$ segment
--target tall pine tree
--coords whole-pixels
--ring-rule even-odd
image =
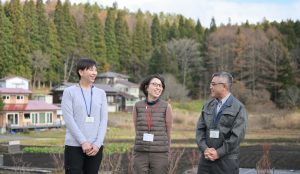
[[[151,36],[152,42],[152,46],[155,47],[159,46],[162,41],[162,37],[160,23],[157,15],[155,15],[152,21],[151,30]]]
[[[13,57],[13,49],[14,49],[13,45],[13,41],[12,24],[4,12],[4,10],[2,4],[0,3],[0,48],[0,69],[1,69],[0,73],[0,77],[3,77],[9,74],[11,69],[15,68],[14,67],[14,64],[12,63]]]
[[[120,64],[120,69],[119,69],[121,72],[128,73],[129,68],[129,62],[131,62],[132,55],[131,50],[131,44],[129,30],[125,15],[126,15],[124,11],[119,11],[117,17],[115,26],[116,32],[116,36],[118,44],[119,52],[118,52]]]
[[[110,66],[110,69],[113,70],[118,70],[120,65],[119,63],[118,56],[118,47],[115,32],[115,9],[108,9],[107,11],[107,15],[105,25],[105,37],[107,53],[107,60]]]
[[[23,15],[23,9],[20,0],[12,0],[14,1],[10,1],[7,12],[11,22],[12,22],[13,27],[12,28],[14,48],[13,51],[14,51],[13,56],[11,63],[15,65],[12,69],[9,70],[9,74],[20,75],[30,79],[31,75],[30,61],[28,57],[29,50],[28,43],[26,43],[25,32],[25,28],[26,30],[24,19],[22,13]]]
[[[74,17],[70,15],[70,5],[69,1],[65,1],[63,5],[62,5],[60,0],[58,0],[57,3],[54,15],[54,22],[56,26],[60,48],[60,55],[62,56],[64,65],[64,81],[69,81],[73,76],[71,77],[72,72],[74,72],[74,62],[77,55],[77,28]]]
[[[50,24],[49,23],[51,22],[48,22],[44,5],[42,0],[37,0],[36,3],[36,16],[37,22],[36,22],[38,27],[37,31],[36,36],[37,41],[36,41],[39,48],[40,49],[44,52],[46,52],[47,46],[47,44],[45,44],[45,41],[48,40],[49,28],[48,28]]]
[[[37,13],[35,4],[33,0],[29,0],[31,1],[25,1],[24,5],[23,6],[23,14],[25,25],[25,34],[26,42],[28,45],[31,53],[36,50],[39,50],[41,43],[39,43],[38,37],[39,35],[38,30],[39,28],[37,18]]]

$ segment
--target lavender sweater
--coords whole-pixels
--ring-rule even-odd
[[[86,117],[88,117],[86,106],[87,104],[88,113],[90,111],[91,89],[82,89],[84,94],[85,100],[84,99],[79,85],[75,85],[69,87],[64,90],[62,100],[61,106],[66,126],[66,130],[65,145],[72,146],[81,146],[84,142],[88,142],[94,144],[100,148],[103,144],[106,132],[107,126],[108,117],[107,104],[106,93],[101,89],[94,87],[92,89],[92,107],[90,116],[95,118],[93,123],[86,122]]]

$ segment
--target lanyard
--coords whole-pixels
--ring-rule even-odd
[[[146,103],[145,102],[146,108],[146,119],[147,121],[148,129],[150,132],[152,120],[152,114],[155,110],[155,109],[159,104],[160,103],[156,103],[155,106],[154,104],[151,110],[151,114],[150,116],[148,109],[149,111],[149,105]]]
[[[93,95],[92,91],[93,85],[91,88],[91,94],[90,105],[90,109],[88,113],[87,105],[83,91],[80,85],[81,84],[79,84],[81,91],[85,104],[86,110],[88,117],[90,117],[92,106],[92,93]]]

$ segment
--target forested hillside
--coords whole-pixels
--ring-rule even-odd
[[[200,22],[202,15],[199,11],[199,20],[195,21],[178,14],[161,13],[157,14],[142,11],[132,12],[126,9],[119,9],[117,4],[105,8],[96,4],[71,4],[67,1],[63,3],[59,0],[49,0],[45,2],[41,0],[29,1],[12,0],[1,3],[0,9],[0,78],[9,75],[19,75],[31,79],[33,87],[43,84],[50,86],[66,81],[74,81],[77,77],[74,73],[74,64],[79,57],[88,57],[96,60],[98,64],[98,72],[113,71],[130,75],[133,82],[139,82],[145,75],[155,73],[164,74],[172,79],[173,83],[191,98],[204,98],[208,96],[208,91],[211,73],[218,71],[227,71],[234,74],[236,94],[243,102],[247,103],[270,100],[282,107],[294,107],[300,105],[300,21],[289,20],[280,22],[272,22],[262,18],[262,23],[252,24],[246,22],[240,25],[227,23],[217,27],[213,18],[209,28],[203,27]]]

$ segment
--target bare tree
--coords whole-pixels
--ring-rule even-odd
[[[38,81],[40,86],[40,82],[44,80],[45,80],[45,75],[46,69],[49,65],[49,57],[46,53],[45,55],[41,50],[36,50],[31,54],[29,55],[29,59],[30,59],[33,70],[33,78],[32,76],[33,81],[33,85],[32,85],[35,89],[36,85],[37,80]]]
[[[70,54],[72,55],[67,56],[67,57],[64,63],[64,82],[68,82],[72,73],[74,70],[74,66],[75,62],[78,58],[75,53]]]
[[[182,100],[186,100],[187,99],[188,91],[182,84],[179,84],[174,76],[170,74],[166,74],[164,75],[163,75],[165,79],[166,89],[164,93],[164,96],[167,98],[169,98],[180,101]]]
[[[182,82],[183,85],[186,86],[186,81],[188,73],[190,69],[190,67],[195,61],[199,61],[200,59],[199,42],[198,44],[195,40],[189,39],[184,39],[174,40],[173,38],[173,40],[169,42],[167,46],[170,52],[175,56],[179,67],[180,75]]]
[[[244,81],[246,85],[251,91],[253,94],[257,90],[266,88],[262,83],[265,80],[260,76],[264,73],[263,69],[265,65],[262,60],[267,58],[267,47],[269,41],[265,34],[263,30],[258,29],[246,28],[241,28],[238,37],[239,41],[238,50],[237,56],[235,61],[238,65],[237,72],[236,70],[238,80]]]
[[[227,25],[229,26],[223,26],[219,28],[214,32],[209,35],[207,39],[208,62],[206,63],[210,66],[210,70],[213,72],[222,71],[226,71],[231,72],[233,69],[233,64],[235,56],[235,51],[237,42],[236,41],[237,37],[236,32],[237,34],[238,27],[236,26],[231,26]]]

